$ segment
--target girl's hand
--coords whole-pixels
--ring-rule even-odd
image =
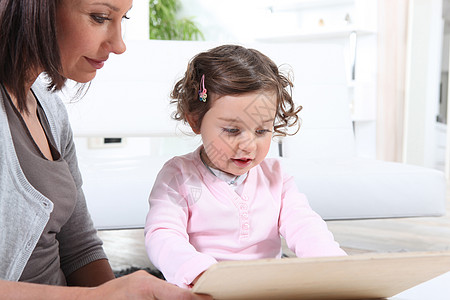
[[[192,282],[190,285],[191,289],[192,288],[203,274],[205,271],[204,271],[198,275]]]

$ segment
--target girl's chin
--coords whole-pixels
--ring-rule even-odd
[[[242,169],[238,171],[234,170],[224,171],[227,173],[233,176],[240,176],[248,172],[248,169]]]

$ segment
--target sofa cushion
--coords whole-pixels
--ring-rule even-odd
[[[445,213],[445,203],[446,185],[445,178],[440,171],[419,166],[353,157],[355,158],[327,159],[294,159],[286,158],[282,159],[284,169],[294,177],[300,191],[306,194],[311,206],[325,219],[329,220],[336,219],[353,219],[399,217],[428,216],[437,216]]]

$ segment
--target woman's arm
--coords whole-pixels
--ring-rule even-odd
[[[38,300],[45,299],[49,300],[58,299],[64,299],[68,300],[75,299],[82,299],[81,296],[85,292],[85,288],[71,288],[55,286],[35,284],[31,283],[19,282],[0,280],[0,293],[5,299],[16,300],[29,300],[33,299]]]
[[[70,217],[60,231],[56,236],[59,243],[59,249],[61,268],[66,276],[67,284],[72,285],[90,287],[97,286],[115,278],[102,247],[102,242],[98,237],[91,218],[88,212],[86,200],[82,188],[82,181],[75,150],[72,131],[68,122],[65,107],[61,107],[60,117],[65,126],[61,127],[64,134],[59,134],[62,146],[60,150],[64,159],[67,163],[74,180],[78,193],[75,207]]]
[[[112,300],[140,299],[177,300],[212,300],[211,296],[193,294],[187,290],[179,288],[155,277],[143,271],[139,271],[110,281],[96,288],[76,287],[64,287],[18,282],[0,280],[0,294],[4,299],[17,300],[55,300],[59,299],[72,300],[97,299],[101,300],[105,299]]]
[[[92,262],[80,268],[69,275],[66,279],[69,286],[76,286],[91,287],[98,286],[106,282],[115,278],[115,277],[109,263],[107,259],[101,259]]]

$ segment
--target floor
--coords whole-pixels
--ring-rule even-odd
[[[357,254],[363,252],[400,252],[423,251],[443,251],[450,250],[450,183],[447,187],[446,214],[440,217],[402,218],[342,221],[331,221],[327,222],[329,228],[333,233],[335,238],[346,251],[350,254]]]
[[[440,217],[406,218],[338,221],[327,221],[328,226],[335,238],[349,255],[355,255],[368,252],[398,252],[421,251],[435,251],[450,250],[450,184],[447,193],[447,215]],[[145,251],[143,229],[100,231],[99,235],[103,239],[105,250],[110,260],[113,270],[119,270],[131,267],[152,267]],[[284,247],[286,254],[293,255],[290,251]]]

